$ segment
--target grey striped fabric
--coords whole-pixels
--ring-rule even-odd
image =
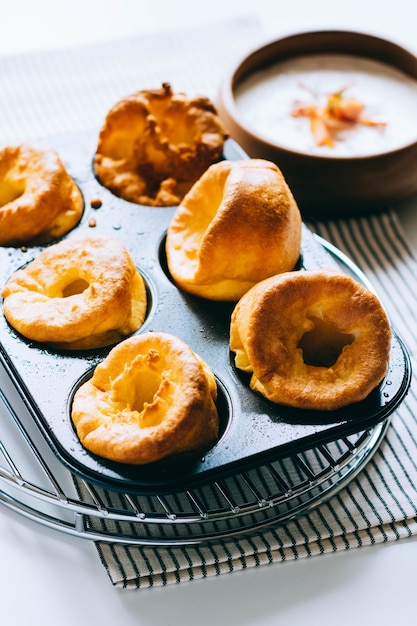
[[[113,585],[129,588],[160,585],[216,575],[265,564],[393,541],[414,535],[417,531],[417,403],[414,377],[410,392],[395,414],[385,437],[373,458],[348,486],[314,511],[284,525],[259,531],[248,536],[193,547],[149,547],[127,546],[102,543],[96,545]],[[416,260],[413,256],[394,212],[389,211],[367,217],[309,224],[313,230],[342,250],[364,270],[387,309],[396,330],[406,343],[414,361],[417,348],[417,336],[414,314],[417,304]]]
[[[109,108],[119,99],[140,89],[157,88],[164,82],[170,82],[175,92],[183,91],[192,95],[203,94],[216,99],[221,74],[243,54],[258,43],[262,35],[258,22],[248,18],[241,18],[190,31],[167,32],[159,35],[148,34],[107,43],[80,46],[75,48],[0,57],[0,145],[99,128]]]
[[[229,63],[263,39],[257,23],[247,18],[206,27],[191,33],[165,33],[162,38],[151,35],[71,50],[0,58],[0,145],[98,128],[108,109],[117,99],[140,88],[159,86],[162,81],[170,81],[175,89],[215,97],[222,74]],[[205,544],[180,547],[97,544],[98,553],[113,585],[128,588],[135,588],[181,582],[284,560],[295,559],[408,537],[416,533],[417,435],[417,404],[413,384],[406,400],[395,414],[384,441],[363,471],[341,492],[312,512],[277,528],[268,528],[249,535]],[[394,213],[387,212],[366,218],[310,224],[315,231],[344,251],[365,271],[387,308],[396,329],[407,345],[414,361],[417,347],[414,314],[416,308],[416,264]]]

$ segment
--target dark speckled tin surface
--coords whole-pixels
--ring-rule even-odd
[[[0,321],[0,357],[38,427],[57,457],[73,472],[98,485],[128,492],[148,494],[174,492],[219,478],[362,430],[388,418],[405,396],[410,385],[411,367],[407,351],[398,337],[394,335],[389,372],[382,384],[363,402],[332,413],[295,410],[272,404],[250,390],[245,379],[234,368],[228,345],[231,304],[211,302],[183,293],[174,285],[167,274],[164,255],[164,237],[175,208],[158,208],[136,205],[117,198],[99,184],[93,175],[92,166],[96,135],[84,134],[76,137],[58,139],[53,142],[69,171],[79,185],[85,197],[85,211],[81,222],[66,238],[78,238],[84,235],[107,234],[121,241],[130,253],[147,284],[149,303],[147,318],[139,333],[150,331],[166,331],[178,336],[206,361],[216,375],[219,391],[218,407],[221,421],[221,435],[217,444],[202,457],[174,459],[141,467],[112,463],[87,452],[80,444],[70,420],[71,397],[77,386],[91,374],[94,366],[106,356],[110,348],[86,352],[56,352],[21,337],[7,323],[2,313]],[[344,257],[304,227],[300,268],[335,266],[359,278],[361,273]],[[13,271],[34,258],[42,248],[27,249],[0,248],[0,281],[3,286]],[[239,148],[229,139],[224,156],[231,159],[245,157]],[[90,200],[100,198],[103,205],[98,209],[91,208]],[[92,217],[96,226],[89,225]]]

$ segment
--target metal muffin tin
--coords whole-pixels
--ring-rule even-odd
[[[116,197],[96,180],[91,166],[97,138],[94,132],[51,140],[84,195],[85,211],[80,223],[66,238],[71,239],[98,234],[107,234],[120,241],[130,253],[146,282],[149,302],[145,324],[136,332],[165,331],[178,336],[206,361],[216,376],[219,392],[218,405],[221,427],[219,442],[202,456],[170,459],[145,466],[133,466],[111,462],[87,452],[79,441],[70,418],[71,403],[74,392],[92,373],[96,365],[105,358],[111,348],[83,352],[55,351],[24,338],[14,331],[1,314],[0,349],[4,366],[38,428],[57,458],[73,473],[101,487],[127,493],[148,494],[173,493],[230,476],[369,428],[386,420],[401,402],[408,391],[411,377],[410,357],[400,338],[394,333],[388,374],[379,387],[363,402],[330,413],[297,410],[272,404],[249,389],[247,380],[235,368],[229,350],[229,325],[233,304],[212,302],[186,294],[175,286],[167,270],[164,252],[165,235],[175,208],[156,208],[133,204]],[[303,225],[302,251],[297,269],[335,267],[366,283],[366,279],[357,267],[335,248],[313,234]],[[11,273],[37,256],[43,248],[0,248],[0,281],[3,286]],[[225,145],[225,158],[234,160],[247,157],[231,139]],[[98,209],[92,209],[90,201],[99,197],[103,205]]]

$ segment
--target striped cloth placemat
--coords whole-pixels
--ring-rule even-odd
[[[110,107],[121,98],[138,90],[159,88],[163,82],[169,82],[175,92],[184,92],[190,95],[205,95],[215,100],[221,74],[248,50],[262,41],[262,30],[257,20],[247,17],[243,17],[190,30],[169,31],[162,34],[145,34],[141,36],[53,51],[42,51],[31,54],[0,56],[0,145],[89,130],[99,129]]]
[[[264,529],[246,536],[222,540],[205,545],[176,547],[154,546],[129,546],[97,542],[98,552],[112,582],[116,586],[127,588],[162,585],[206,577],[271,563],[397,540],[414,535],[417,531],[417,401],[414,388],[415,377],[413,383],[405,400],[394,415],[385,437],[375,454],[362,471],[341,491],[313,511],[283,525]],[[386,307],[395,328],[408,347],[413,363],[417,352],[417,337],[414,314],[417,306],[417,264],[394,212],[388,211],[366,217],[335,221],[309,223],[312,230],[335,245],[357,263],[366,274]]]
[[[0,58],[0,145],[98,128],[108,110],[119,98],[139,89],[158,86],[163,81],[170,81],[174,89],[216,97],[220,80],[227,65],[262,41],[262,33],[257,21],[244,18],[200,28],[192,32],[165,33],[162,39],[151,35],[66,50]],[[113,585],[128,588],[160,585],[200,578],[264,564],[394,540],[416,533],[417,435],[415,392],[412,387],[406,399],[395,414],[382,445],[362,472],[333,498],[310,513],[276,528],[268,528],[246,536],[231,538],[207,544],[172,547],[152,545],[138,546],[97,542],[97,551]],[[394,212],[388,212],[364,218],[310,224],[313,229],[342,250],[358,264],[372,282],[385,305],[396,329],[407,345],[414,361],[416,350],[414,312],[416,308],[416,264]],[[108,493],[110,499],[117,495]]]

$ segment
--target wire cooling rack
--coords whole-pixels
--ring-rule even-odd
[[[56,456],[35,421],[26,391],[11,376],[6,360],[13,348],[12,342],[2,342],[0,359],[0,503],[32,520],[65,533],[91,540],[144,545],[200,543],[249,532],[263,526],[282,523],[307,512],[337,492],[361,470],[379,446],[388,425],[388,418],[368,428],[369,423],[358,425],[363,431],[288,456],[214,482],[180,492],[155,495],[135,495],[131,490],[125,493],[103,488],[104,481],[98,486],[75,473],[80,466],[65,465],[64,461]],[[73,165],[75,174],[87,197],[100,197],[102,190],[91,171],[90,151],[86,149],[93,137],[81,135],[52,142],[65,160]],[[313,235],[305,228],[303,236],[303,264],[310,259],[312,266],[333,263],[367,285],[367,279],[358,268],[337,249]],[[101,224],[113,234],[116,212],[118,237],[133,235],[134,241],[127,248],[138,249],[138,207],[131,213],[131,208],[123,203],[124,228],[120,228],[120,199],[111,196],[101,209]],[[162,237],[167,225],[161,218],[168,219],[168,213],[148,213],[146,207],[141,207],[142,223],[148,224],[141,233],[144,257],[154,260],[155,236]],[[29,391],[35,391],[49,402],[47,379],[59,371],[61,384],[68,370],[57,369],[55,360],[46,374],[31,377]],[[4,247],[0,262],[3,272],[21,263],[20,250],[14,254]],[[20,354],[19,364],[26,375],[33,367],[28,350]],[[231,159],[243,157],[241,150],[230,139],[225,156]],[[60,424],[61,414],[51,402],[54,425]],[[213,321],[199,316],[199,322],[207,329]],[[159,266],[155,265],[154,279],[159,280]],[[88,229],[88,220],[79,227]],[[152,245],[152,254],[145,253]]]
[[[7,382],[0,391],[0,502],[6,507],[40,524],[71,535],[90,540],[137,545],[182,545],[200,543],[251,532],[264,526],[286,522],[313,509],[343,488],[367,463],[378,448],[389,424],[387,420],[371,428],[281,459],[231,477],[179,493],[163,495],[136,495],[103,489],[73,474],[57,460],[34,425],[22,398],[7,378],[5,370],[0,372],[0,380]]]

